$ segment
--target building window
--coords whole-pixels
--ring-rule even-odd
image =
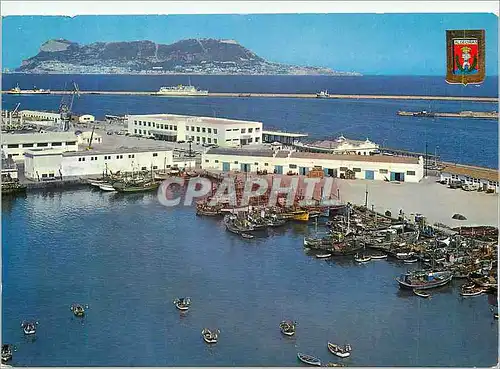
[[[214,143],[217,144],[218,140],[216,139],[214,139]]]
[[[386,169],[381,169],[380,168],[379,173],[383,174],[387,174],[388,172],[388,170]]]
[[[142,167],[141,170],[147,170],[147,167]]]
[[[137,129],[134,129],[134,133],[137,134]]]
[[[177,131],[177,126],[173,126],[174,131]]]
[[[10,148],[18,148],[19,146],[19,144],[8,144],[7,147]]]
[[[353,168],[353,172],[361,172],[361,168]]]
[[[54,147],[55,146],[62,146],[62,142],[52,142],[52,146]]]
[[[257,132],[260,132],[260,128],[255,128],[256,133]]]
[[[206,131],[205,127],[202,128],[202,133],[205,133]]]
[[[211,128],[207,128],[207,132],[209,133],[213,133],[211,131]]]
[[[158,169],[158,166],[153,166],[153,170]]]
[[[213,139],[209,138],[208,139],[208,143],[211,143],[211,140]]]
[[[255,141],[257,144],[260,140],[260,138],[258,137],[257,138],[256,136]]]
[[[207,159],[204,161],[207,163],[209,163],[209,160]]]
[[[76,141],[68,141],[70,142],[66,142],[66,145],[76,145]]]
[[[252,133],[253,132],[253,128],[248,128],[248,133]]]
[[[256,162],[253,164],[257,166],[259,164]]]
[[[151,127],[151,122],[148,122],[148,127]]]
[[[134,121],[134,125],[137,125],[137,121]]]
[[[196,127],[196,132],[200,132],[200,127]]]
[[[140,121],[138,122],[139,126],[142,126],[142,122]]]
[[[21,146],[26,147],[33,147],[34,146],[32,142],[31,144],[24,144]]]
[[[54,177],[54,173],[49,173],[49,177],[53,178]]]
[[[217,134],[217,129],[213,129],[213,133],[216,134]]]
[[[241,128],[241,132],[242,134],[246,133],[246,129],[245,128]]]
[[[268,163],[264,163],[264,166],[268,166]]]
[[[340,171],[346,171],[349,169],[346,167],[340,167],[340,169],[339,167]]]
[[[195,131],[195,127],[193,126],[191,126],[191,131],[195,132],[193,131]]]
[[[47,176],[47,174],[42,174],[42,178],[46,178]]]
[[[206,138],[204,137],[202,137],[202,142],[205,143],[206,142]]]
[[[296,169],[297,167],[298,166],[294,164],[290,164],[289,167],[291,169]]]
[[[226,132],[231,132],[231,129],[226,129]]]
[[[226,142],[230,142],[232,140],[230,139],[226,139]]]
[[[196,139],[197,143],[198,142],[200,141],[200,137],[197,136]]]
[[[238,161],[234,161],[234,164],[238,164]]]
[[[153,122],[152,125],[153,128],[155,128],[155,122]]]
[[[153,157],[157,157],[159,155],[157,153],[153,153]]]
[[[215,159],[217,160],[214,160],[215,163],[219,163],[219,160]]]
[[[129,153],[128,158],[133,158],[136,156],[134,154],[130,154]]]
[[[415,175],[415,171],[407,171],[406,174],[410,176],[414,176]]]

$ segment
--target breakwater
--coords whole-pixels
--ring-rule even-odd
[[[449,112],[429,112],[423,111],[419,112],[403,111],[399,111],[397,114],[400,116],[426,117],[432,117],[430,118],[439,117],[461,118],[484,119],[492,119],[497,120],[499,116],[497,111],[462,111],[457,113]]]
[[[83,95],[98,95],[147,96],[170,97],[194,97],[201,98],[205,97],[260,98],[297,98],[302,99],[313,98],[317,98],[317,94],[282,93],[208,93],[208,95],[190,96],[184,96],[160,95],[155,92],[147,91],[78,91]],[[410,100],[433,100],[456,101],[491,102],[498,102],[498,97],[453,96],[435,96],[413,95],[382,95],[360,94],[331,94],[327,97],[322,97],[321,100],[334,99],[367,99]],[[17,95],[61,95],[72,94],[72,91],[52,91],[43,94],[35,92],[31,92],[13,93],[9,91],[2,91],[2,94]]]

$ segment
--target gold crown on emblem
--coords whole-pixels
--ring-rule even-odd
[[[471,48],[467,46],[461,48],[462,52],[470,52],[471,50]]]

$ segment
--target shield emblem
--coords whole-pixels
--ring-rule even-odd
[[[484,30],[446,30],[447,40],[447,70],[446,81],[449,83],[466,85],[470,83],[478,84],[484,82],[485,72],[485,34]]]

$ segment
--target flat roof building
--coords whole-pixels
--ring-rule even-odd
[[[1,147],[6,156],[12,158],[16,161],[20,161],[24,160],[23,154],[28,150],[35,149],[47,149],[51,148],[58,149],[62,151],[78,151],[78,140],[76,135],[71,132],[48,132],[46,133],[32,133],[12,134],[10,133],[2,134],[1,141]]]
[[[448,184],[459,181],[473,188],[480,189],[484,191],[491,190],[498,194],[499,190],[499,184],[500,180],[499,175],[499,170],[494,169],[463,165],[448,165],[441,170],[440,177],[441,180]]]
[[[128,133],[148,137],[154,136],[157,139],[176,142],[190,140],[196,144],[215,145],[223,147],[232,147],[253,144],[262,144],[262,122],[247,121],[219,118],[190,116],[169,114],[153,114],[151,115],[132,115],[128,116]]]
[[[294,174],[305,175],[314,168],[322,169],[327,176],[338,178],[349,178],[373,180],[384,180],[406,182],[419,182],[423,177],[423,158],[414,158],[377,155],[341,155],[301,152],[290,150],[284,150],[274,151],[270,149],[252,150],[212,148],[202,155],[202,168],[226,171],[234,171],[249,172],[264,171],[277,174]]]

